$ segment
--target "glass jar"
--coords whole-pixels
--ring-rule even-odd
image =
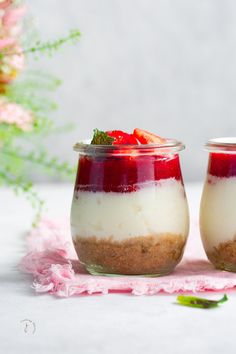
[[[202,195],[200,211],[200,228],[202,241],[209,260],[213,263],[216,268],[236,272],[236,138],[218,138],[209,140],[206,145],[206,148],[209,152],[209,158],[207,176]]]
[[[91,274],[112,274],[157,276],[170,273],[181,260],[189,229],[189,222],[188,207],[183,183],[179,159],[179,151],[184,149],[183,143],[173,140],[167,140],[165,144],[108,146],[84,144],[76,144],[74,148],[79,154],[78,169],[71,212],[71,229],[74,245],[80,261]]]

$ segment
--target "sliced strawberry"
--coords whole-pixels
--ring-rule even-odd
[[[132,134],[129,134],[124,132],[120,130],[116,130],[112,131],[108,131],[105,133],[109,136],[114,138],[115,139],[112,144],[113,145],[135,145],[139,144],[139,142],[136,137]]]
[[[154,143],[159,144],[164,144],[166,141],[166,139],[160,137],[147,131],[137,128],[135,128],[133,134],[136,138],[142,144],[150,144]]]
[[[135,145],[139,145],[140,143],[138,139],[132,134],[128,134],[130,135],[130,140],[129,138],[130,143],[129,144]]]

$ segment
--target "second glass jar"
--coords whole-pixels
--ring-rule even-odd
[[[202,195],[200,213],[200,228],[202,240],[208,259],[213,263],[216,268],[229,271],[236,272],[236,138],[218,138],[207,141],[206,148],[209,152],[209,158],[207,176]]]

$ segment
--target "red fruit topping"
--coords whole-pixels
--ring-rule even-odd
[[[130,141],[131,141],[133,145],[139,145],[140,143],[138,139],[132,134],[130,134]]]
[[[114,138],[115,139],[112,144],[113,145],[135,145],[139,144],[139,142],[136,137],[132,134],[129,134],[124,132],[120,130],[116,130],[112,131],[108,131],[105,133],[109,136]]]
[[[75,190],[80,190],[97,192],[99,191],[125,193],[131,192],[141,189],[144,183],[149,182],[151,184],[163,179],[173,178],[182,181],[182,178],[179,159],[179,155],[167,156],[160,156],[156,155],[146,156],[135,156],[133,159],[128,156],[114,156],[110,157],[92,157],[84,156],[80,157]]]
[[[133,135],[136,137],[141,144],[150,144],[154,143],[159,144],[163,144],[167,141],[166,140],[156,135],[144,130],[137,128],[135,129],[134,130]]]
[[[236,176],[236,154],[220,153],[211,153],[209,157],[208,172],[210,174],[214,176],[221,177],[231,177]]]

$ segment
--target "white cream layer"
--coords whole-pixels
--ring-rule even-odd
[[[211,248],[216,246],[220,243],[232,240],[236,237],[236,177],[222,178],[212,176],[208,176],[208,179],[205,184],[201,200],[200,217],[200,226],[202,238],[205,248],[210,250]]]
[[[166,233],[180,234],[187,237],[189,228],[189,219],[187,202],[182,184],[178,181],[174,179],[166,179],[161,181],[154,185],[147,185],[137,191],[129,193],[99,192],[91,192],[81,191],[77,192],[73,199],[71,214],[71,227],[73,236],[88,237],[95,236],[101,239],[110,237],[118,242],[131,237],[157,235],[157,234]]]

